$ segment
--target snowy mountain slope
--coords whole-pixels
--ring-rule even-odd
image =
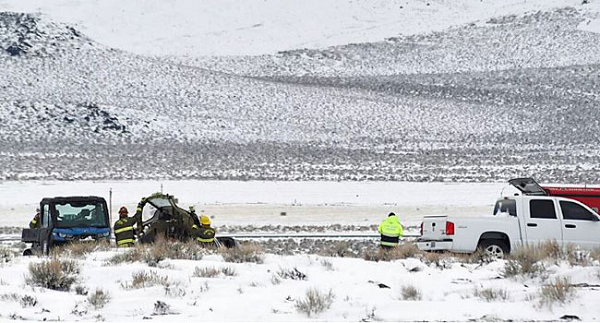
[[[595,182],[600,176],[596,161],[597,123],[598,83],[600,35],[577,29],[591,15],[584,10],[562,9],[513,17],[499,17],[476,25],[377,43],[347,45],[322,51],[306,50],[271,56],[198,60],[151,58],[108,48],[93,41],[67,25],[41,21],[38,15],[0,14],[6,32],[0,35],[2,46],[10,46],[22,33],[23,26],[37,26],[28,41],[32,48],[44,48],[55,43],[64,50],[49,51],[33,50],[13,55],[6,49],[0,55],[0,67],[11,77],[0,79],[1,161],[0,179],[206,178],[213,179],[322,179],[443,181],[503,180],[513,176],[532,175],[543,181]]]
[[[307,48],[313,49],[355,43],[374,42],[401,35],[412,35],[444,30],[450,27],[506,15],[519,15],[527,12],[571,6],[593,11],[598,2],[593,1],[583,6],[580,0],[530,0],[526,1],[502,0],[491,1],[449,0],[408,1],[404,0],[371,0],[367,1],[331,0],[326,1],[314,0],[297,1],[291,0],[247,0],[243,1],[227,0],[178,0],[166,2],[157,0],[146,0],[126,3],[116,0],[96,0],[82,1],[60,0],[1,0],[0,11],[40,12],[52,20],[66,23],[78,29],[104,45],[143,55],[207,56],[275,54],[280,51]]]

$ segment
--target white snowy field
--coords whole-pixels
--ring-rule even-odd
[[[325,257],[314,255],[279,256],[266,254],[263,263],[229,263],[219,254],[205,256],[200,260],[161,260],[155,268],[141,262],[109,265],[108,261],[120,250],[96,251],[81,259],[74,259],[80,267],[78,278],[69,291],[57,291],[35,286],[26,280],[30,276],[28,265],[46,260],[35,257],[7,257],[0,266],[0,320],[89,321],[141,321],[147,319],[166,321],[199,320],[204,321],[424,321],[558,321],[565,315],[573,315],[584,321],[597,321],[600,317],[600,309],[597,305],[598,291],[594,288],[575,288],[575,294],[564,302],[544,303],[542,288],[560,279],[567,278],[570,284],[584,284],[597,285],[600,281],[598,262],[585,266],[572,266],[564,262],[546,264],[545,270],[540,275],[503,278],[504,260],[485,264],[464,264],[457,261],[449,261],[439,267],[415,258],[377,262],[354,258]],[[309,316],[296,309],[296,302],[304,300],[308,288],[315,288],[324,294],[332,292],[330,307]],[[133,276],[142,272],[155,273],[165,281],[134,288]],[[221,270],[226,268],[236,274],[228,277],[222,273],[213,278],[197,277],[193,274],[196,267]],[[95,308],[87,298],[99,289],[110,296],[109,301],[104,307]],[[286,279],[280,272],[291,272],[295,269],[307,276],[302,280]],[[418,293],[412,300],[408,287],[414,287]],[[89,295],[78,295],[76,287]],[[159,301],[167,305],[162,307],[156,305]],[[390,288],[380,288],[379,283]]]
[[[396,212],[402,220],[412,220],[426,214],[447,214],[460,215],[489,214],[497,198],[514,190],[503,183],[425,183],[403,182],[269,182],[251,181],[247,182],[233,181],[122,181],[118,182],[64,181],[52,181],[48,182],[29,181],[25,182],[0,182],[0,226],[26,226],[43,197],[89,195],[102,196],[109,202],[109,192],[112,188],[112,210],[114,215],[120,206],[126,206],[133,212],[140,199],[161,190],[178,198],[182,207],[195,206],[197,210],[214,217],[215,224],[250,224],[257,225],[280,224],[359,224],[366,225],[378,223],[390,212]],[[286,212],[286,216],[280,216],[281,212]]]
[[[273,54],[279,51],[307,48],[315,49],[339,45],[382,41],[386,38],[402,35],[411,35],[439,31],[452,27],[500,16],[514,15],[569,6],[594,12],[599,10],[597,2],[592,0],[587,6],[581,4],[582,0],[502,0],[498,1],[446,0],[422,0],[416,1],[394,0],[359,1],[337,0],[310,0],[306,1],[284,0],[177,0],[168,2],[156,0],[131,1],[107,0],[74,1],[70,0],[0,0],[0,7],[3,11],[34,12],[47,15],[55,21],[73,25],[95,40],[108,46],[143,55],[204,56]]]

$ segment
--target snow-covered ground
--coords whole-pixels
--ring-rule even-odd
[[[485,264],[464,264],[457,261],[444,261],[438,266],[415,258],[377,262],[354,258],[326,257],[308,254],[291,256],[266,255],[262,264],[250,263],[227,263],[219,254],[205,256],[200,260],[163,260],[152,268],[143,262],[110,264],[109,260],[119,251],[108,251],[97,251],[75,261],[81,268],[78,278],[69,291],[56,291],[34,286],[25,282],[30,275],[27,265],[45,260],[34,257],[3,258],[8,261],[0,265],[0,319],[82,321],[141,321],[147,319],[166,321],[198,320],[207,321],[456,321],[558,321],[567,314],[585,321],[596,321],[600,319],[600,311],[596,305],[598,291],[593,287],[576,287],[574,298],[568,297],[566,303],[556,302],[549,305],[542,302],[542,287],[551,284],[558,278],[568,278],[571,285],[585,286],[581,284],[597,285],[600,281],[597,262],[588,266],[571,266],[564,262],[546,264],[542,274],[503,278],[504,260]],[[324,294],[332,292],[331,306],[309,317],[296,308],[295,302],[305,300],[308,288],[314,288]],[[146,287],[135,286],[132,276],[141,272],[155,273],[167,281],[152,286],[146,281]],[[194,277],[195,267],[233,270],[236,274],[228,277],[222,273],[212,278]],[[99,289],[111,297],[106,305],[95,308],[87,298]],[[282,272],[294,273],[294,269],[305,275],[304,279],[283,278]],[[418,294],[407,292],[408,287],[416,288]],[[159,301],[165,305],[156,306]]]
[[[402,182],[301,182],[169,181],[165,181],[71,182],[33,181],[0,183],[0,227],[27,225],[42,197],[85,195],[102,196],[109,202],[109,192],[112,188],[112,205],[113,215],[123,204],[133,211],[140,199],[161,190],[178,198],[182,207],[194,205],[196,209],[214,217],[215,225],[277,225],[303,225],[352,224],[369,225],[378,223],[390,212],[396,212],[403,221],[414,222],[422,215],[433,214],[448,214],[461,215],[490,214],[495,200],[503,194],[509,194],[515,190],[504,183],[424,183]],[[286,212],[286,216],[281,216],[281,212]]]

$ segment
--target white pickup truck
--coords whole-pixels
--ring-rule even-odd
[[[502,258],[517,246],[525,244],[534,244],[555,239],[561,245],[574,244],[586,249],[590,249],[600,247],[600,216],[588,206],[574,199],[556,196],[548,196],[547,191],[530,179],[517,179],[508,181],[522,193],[504,197],[497,201],[492,215],[475,217],[445,216],[425,216],[421,226],[421,237],[417,242],[417,246],[422,250],[430,251],[445,250],[462,253],[472,253],[479,247],[495,257]]]

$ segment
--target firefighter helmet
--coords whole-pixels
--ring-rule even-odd
[[[124,206],[122,206],[119,210],[119,212],[118,212],[121,217],[124,217],[128,215],[128,209]]]
[[[204,215],[202,215],[200,221],[202,225],[210,225],[211,223],[210,218],[208,216]]]

